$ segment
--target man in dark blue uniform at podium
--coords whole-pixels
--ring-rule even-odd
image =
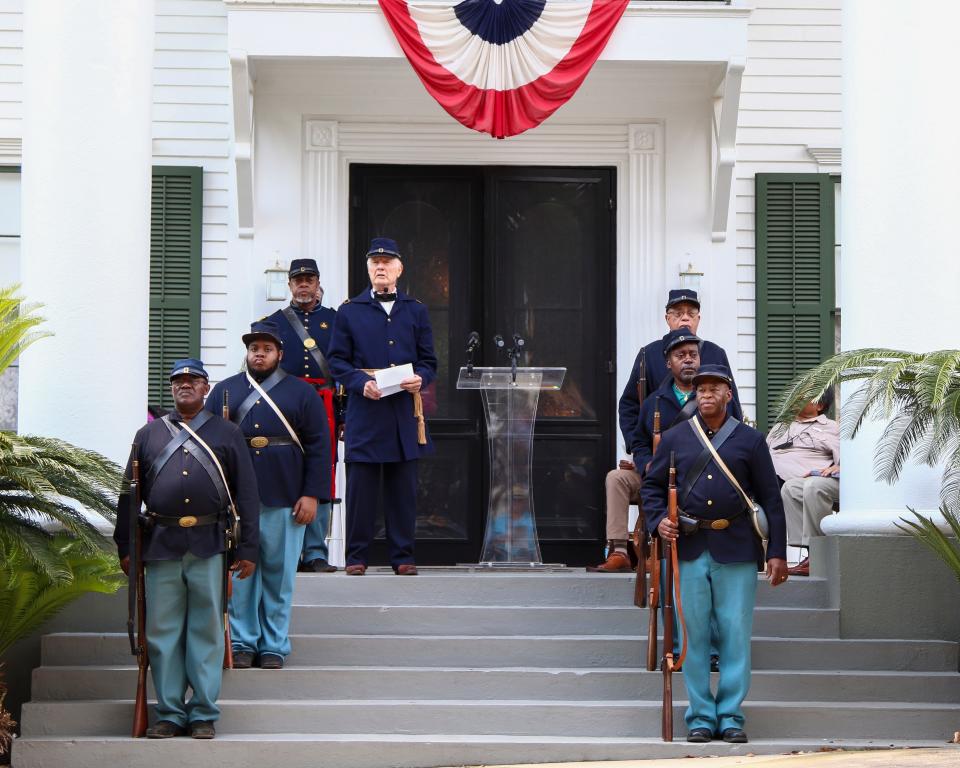
[[[391,238],[374,238],[365,256],[371,286],[343,304],[338,311],[329,353],[330,366],[336,379],[348,390],[348,400],[344,440],[347,469],[347,539],[346,570],[348,575],[363,575],[366,570],[369,544],[372,540],[382,478],[384,517],[391,564],[398,575],[417,575],[414,553],[418,459],[433,452],[425,424],[420,391],[436,378],[437,368],[432,329],[425,305],[396,289],[403,267],[398,246]],[[399,383],[403,391],[383,397],[373,374],[378,370],[411,363],[413,374]]]
[[[336,497],[335,478],[337,455],[337,422],[337,409],[336,386],[326,358],[336,313],[333,309],[321,305],[323,291],[319,283],[319,269],[314,259],[294,259],[290,264],[288,285],[291,292],[291,303],[266,318],[277,325],[285,354],[279,363],[282,369],[312,385],[323,402],[331,438],[331,496]],[[336,567],[329,564],[326,539],[330,523],[331,503],[320,503],[314,521],[305,527],[301,571],[321,573],[336,572]]]

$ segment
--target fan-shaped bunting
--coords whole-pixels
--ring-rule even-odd
[[[516,135],[539,125],[574,94],[605,47],[629,0],[464,0],[458,3],[425,2],[421,0],[379,0],[381,7],[402,48],[427,90],[449,114],[467,127],[501,138]]]

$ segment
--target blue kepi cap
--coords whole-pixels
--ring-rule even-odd
[[[702,364],[693,379],[694,386],[708,379],[713,379],[722,380],[732,387],[733,383],[733,377],[731,371],[727,366],[719,364]]]
[[[301,259],[295,259],[291,261],[288,274],[289,279],[301,275],[314,275],[319,276],[319,271],[317,263],[314,259],[305,258]]]
[[[392,239],[380,237],[372,239],[365,258],[380,256],[386,256],[401,259],[401,255],[398,248],[396,241]]]
[[[275,322],[267,320],[261,320],[252,323],[250,332],[242,336],[242,342],[246,345],[257,339],[266,339],[274,342],[281,349],[283,345],[278,325]]]
[[[690,328],[684,326],[680,328],[673,330],[663,336],[662,340],[664,357],[667,357],[672,349],[682,344],[689,343],[695,343],[699,344],[703,341],[692,332]]]
[[[187,358],[178,360],[174,362],[169,375],[171,381],[176,377],[182,375],[190,375],[200,377],[209,380],[209,375],[204,369],[202,360],[191,358]]]
[[[699,309],[701,305],[696,291],[688,289],[673,289],[669,291],[668,298],[666,305],[666,309],[680,303],[687,302],[693,304]]]

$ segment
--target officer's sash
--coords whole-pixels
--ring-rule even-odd
[[[291,306],[286,306],[281,311],[307,351],[316,363],[326,381],[325,386],[331,389],[334,388],[333,378],[327,360],[314,339],[309,335],[300,319]]]

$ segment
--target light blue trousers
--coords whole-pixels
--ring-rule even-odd
[[[188,553],[180,560],[146,562],[145,567],[146,607],[146,625],[149,659],[157,700],[155,711],[158,720],[166,720],[181,726],[198,721],[217,721],[220,710],[216,703],[220,693],[224,652],[224,635],[222,602],[223,554],[203,559]],[[192,698],[187,702],[185,698],[188,684],[193,690]]]
[[[754,562],[725,564],[717,563],[706,550],[698,559],[680,562],[681,593],[688,640],[687,655],[682,667],[689,703],[685,718],[688,729],[704,727],[718,734],[728,728],[743,728],[745,720],[741,707],[750,687],[752,622],[757,584],[757,568]],[[712,694],[710,686],[710,667],[711,623],[714,619],[716,623],[720,666],[716,696]]]
[[[673,604],[674,621],[673,625],[674,629],[674,658],[678,657],[681,651],[682,645],[682,630],[677,611],[675,596],[670,600]],[[710,656],[719,656],[719,647],[718,634],[715,618],[711,620],[710,637]],[[661,567],[661,571],[660,584],[664,586],[667,582],[666,563],[666,558],[660,559]],[[663,599],[661,595],[660,604],[661,622],[664,622],[664,616]]]
[[[318,504],[316,517],[314,521],[305,528],[302,555],[304,564],[319,559],[328,560],[328,548],[326,540],[331,514],[331,503]]]
[[[298,562],[303,543],[305,526],[297,524],[292,516],[292,507],[260,507],[260,530],[259,561],[253,574],[245,580],[234,579],[230,610],[231,639],[234,649],[256,653],[270,653],[286,657],[291,651],[289,632],[292,598]]]

